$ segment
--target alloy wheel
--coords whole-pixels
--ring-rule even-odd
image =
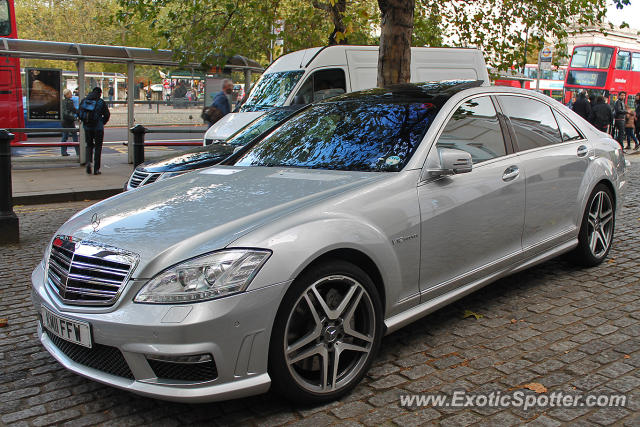
[[[609,195],[604,191],[599,191],[593,198],[589,208],[587,221],[588,227],[587,231],[589,248],[593,256],[597,258],[603,257],[606,253],[612,241],[613,221],[613,204]]]
[[[320,394],[334,392],[348,385],[360,372],[373,348],[376,328],[376,317],[373,303],[368,293],[361,283],[350,277],[342,275],[332,275],[321,278],[308,287],[296,301],[286,323],[284,345],[285,360],[290,373],[298,385],[307,391]]]

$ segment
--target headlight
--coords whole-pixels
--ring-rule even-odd
[[[173,303],[196,302],[217,298],[244,291],[262,266],[270,256],[271,252],[263,250],[234,249],[217,252],[195,258],[176,265],[163,271],[150,280],[137,294],[134,301],[144,303]]]

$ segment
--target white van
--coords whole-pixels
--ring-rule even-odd
[[[228,114],[208,129],[203,140],[205,146],[216,141],[223,141],[269,109],[294,104],[305,104],[341,94],[376,87],[377,77],[379,48],[375,46],[355,46],[335,45],[331,46],[306,49],[283,55],[271,64],[251,90],[249,96],[238,112]],[[457,79],[462,80],[482,80],[489,86],[489,77],[482,53],[478,49],[412,47],[411,52],[411,82],[420,82]]]

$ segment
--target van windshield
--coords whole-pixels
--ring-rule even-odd
[[[241,112],[262,111],[276,107],[283,106],[286,100],[293,89],[304,73],[303,69],[294,71],[288,71],[263,74],[252,90],[247,100],[240,109]]]

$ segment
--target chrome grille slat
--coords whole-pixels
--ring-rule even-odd
[[[74,267],[79,269],[86,270],[102,272],[107,272],[110,274],[126,276],[128,273],[128,269],[119,269],[104,267],[97,268],[91,264],[85,263],[78,261],[74,261]]]
[[[120,281],[116,281],[103,279],[99,279],[88,276],[71,273],[68,276],[68,280],[73,280],[92,284],[108,286],[116,286],[118,289],[122,282]]]
[[[52,245],[48,261],[47,280],[50,289],[55,293],[66,303],[76,305],[111,305],[116,301],[137,263],[138,258],[135,254],[119,249],[91,242],[75,242],[68,236],[56,236]]]

